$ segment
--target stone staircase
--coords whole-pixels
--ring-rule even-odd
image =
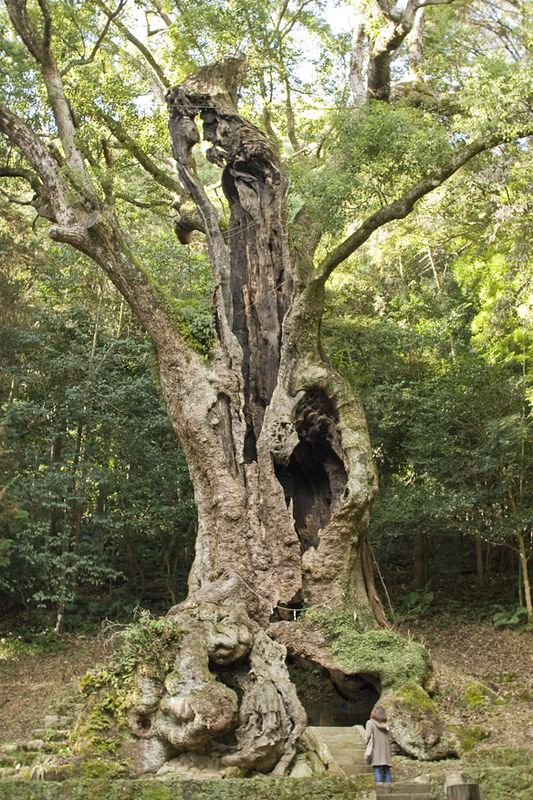
[[[34,729],[28,739],[0,743],[0,781],[7,780],[27,780],[49,778],[55,778],[69,751],[69,743],[70,727],[73,721],[71,717],[50,714],[45,717],[44,722],[45,727]]]
[[[304,743],[316,753],[330,774],[351,778],[360,775],[372,774],[372,769],[365,762],[364,756],[365,742],[365,735],[363,726],[339,727],[317,727],[309,726],[304,733]]]
[[[302,742],[322,764],[328,774],[353,779],[366,777],[365,783],[370,791],[367,797],[376,797],[376,800],[435,800],[430,784],[422,781],[396,782],[389,784],[373,784],[373,769],[364,760],[365,741],[365,731],[361,725],[351,727],[307,727]]]

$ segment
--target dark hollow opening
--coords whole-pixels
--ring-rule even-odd
[[[296,621],[305,609],[304,606],[303,601],[299,600],[295,600],[287,603],[280,602],[274,609],[270,618],[270,622],[285,621]]]
[[[337,428],[338,417],[331,401],[321,390],[313,390],[300,402],[296,410],[295,426],[300,440],[287,464],[276,464],[276,475],[284,490],[287,505],[292,504],[295,527],[300,539],[302,553],[311,547],[317,547],[319,542],[319,531],[326,525],[339,503],[347,478],[346,472],[340,456],[340,438]]]
[[[139,729],[146,732],[150,730],[152,724],[151,720],[147,714],[138,713],[136,719],[137,717],[137,722]]]
[[[379,693],[376,680],[372,676],[360,675],[346,675],[336,672],[331,672],[320,666],[300,659],[296,660],[289,658],[287,662],[292,681],[296,686],[299,698],[307,714],[308,725],[324,727],[347,727],[355,725],[365,725],[374,706],[379,700]]]

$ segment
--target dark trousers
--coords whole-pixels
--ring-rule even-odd
[[[391,783],[391,770],[390,766],[386,765],[377,765],[373,767],[375,778],[376,783]]]

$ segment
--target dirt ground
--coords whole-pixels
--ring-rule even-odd
[[[486,744],[492,746],[521,746],[528,743],[533,748],[533,633],[508,630],[498,630],[488,624],[464,624],[441,630],[432,628],[427,624],[411,632],[421,639],[432,655],[439,687],[439,699],[448,723],[479,725],[487,734]],[[473,678],[485,685],[489,691],[487,698],[468,697]]]
[[[0,656],[0,741],[28,738],[34,728],[42,727],[45,714],[62,702],[63,698],[76,690],[78,679],[104,655],[104,643],[100,638],[67,636],[56,652],[48,653],[27,653],[22,646],[20,654],[16,652],[10,657]]]

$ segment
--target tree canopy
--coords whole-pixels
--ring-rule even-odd
[[[0,156],[3,263],[3,479],[2,592],[23,602],[71,602],[75,583],[115,583],[126,559],[132,581],[141,548],[163,536],[170,583],[162,589],[173,600],[177,586],[172,530],[191,537],[192,503],[182,456],[167,443],[170,432],[153,388],[150,347],[113,288],[84,255],[100,259],[83,241],[105,207],[113,219],[125,259],[106,272],[132,306],[144,328],[153,334],[155,302],[163,298],[177,323],[183,345],[208,360],[216,337],[213,302],[216,279],[209,267],[204,224],[178,178],[168,144],[165,92],[195,70],[225,58],[247,59],[238,90],[239,112],[266,132],[280,150],[289,188],[286,200],[291,247],[317,284],[327,283],[325,345],[330,359],[363,391],[382,487],[373,522],[376,537],[450,531],[517,546],[526,572],[531,503],[526,483],[531,467],[531,277],[527,234],[531,112],[527,6],[519,1],[458,0],[398,3],[370,0],[334,6],[321,2],[181,2],[131,0],[111,5],[69,0],[7,0],[0,17],[2,90]],[[196,173],[226,232],[230,218],[217,167],[206,158],[203,144],[195,155]],[[61,579],[61,589],[43,578],[42,563]],[[141,292],[150,310],[139,314]],[[128,555],[116,555],[127,539]]]

